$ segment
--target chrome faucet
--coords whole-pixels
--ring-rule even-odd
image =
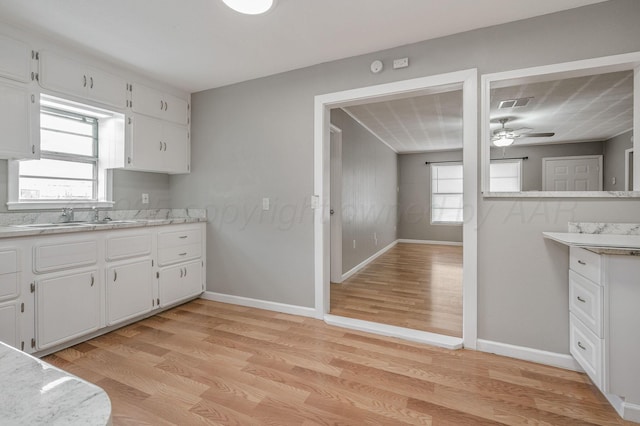
[[[74,221],[74,213],[73,208],[63,208],[61,217],[63,223],[66,223]]]

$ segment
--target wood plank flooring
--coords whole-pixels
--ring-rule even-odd
[[[108,392],[112,402],[114,425],[370,425],[524,425],[615,425],[630,424],[622,421],[584,374],[577,373],[468,350],[453,351],[329,326],[318,320],[202,300],[196,300],[163,313],[46,357],[47,361],[100,386]]]
[[[462,338],[462,246],[431,245],[399,243],[363,269],[342,283],[332,283],[330,290],[330,314],[370,321]]]

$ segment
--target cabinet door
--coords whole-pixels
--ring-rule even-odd
[[[89,80],[84,64],[49,52],[41,52],[39,61],[40,65],[40,71],[39,80],[42,87],[51,90],[78,96],[85,97]]]
[[[30,72],[31,50],[27,44],[21,41],[2,35],[0,35],[0,58],[3,58],[0,62],[0,76],[15,80],[22,82],[30,82]]]
[[[107,268],[106,283],[107,307],[107,325],[111,325],[148,312],[152,309],[153,290],[152,281],[151,260],[146,259],[141,261]]]
[[[188,173],[188,159],[189,145],[187,127],[166,122],[163,126],[163,143],[167,143],[163,154],[163,169],[169,173]]]
[[[39,100],[37,96],[29,91],[25,85],[0,79],[0,129],[2,129],[2,137],[0,145],[0,158],[9,159],[16,159],[33,158],[39,155],[39,145],[36,141],[34,130],[39,129]]]
[[[186,125],[188,112],[187,107],[187,101],[151,88],[138,84],[134,84],[132,91],[132,110],[135,112],[174,122],[178,124]]]
[[[102,70],[92,67],[88,67],[87,72],[89,81],[87,85],[89,98],[98,102],[121,108],[126,108],[126,80],[118,76]]]
[[[128,167],[136,170],[153,171],[162,171],[162,166],[164,146],[162,142],[162,121],[136,114],[128,125],[130,126],[130,138],[129,142],[130,150],[130,161],[128,161]]]
[[[93,270],[48,278],[36,282],[36,338],[38,350],[41,350],[92,332],[100,328],[100,308],[101,302],[97,271]]]
[[[161,270],[159,281],[159,289],[160,307],[165,307],[199,294],[203,292],[202,277],[202,264],[200,259],[196,261],[182,264]]]
[[[14,347],[19,348],[19,310],[17,301],[0,303],[0,341]]]

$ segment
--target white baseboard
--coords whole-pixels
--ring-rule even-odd
[[[421,244],[435,245],[458,246],[463,246],[462,242],[439,241],[431,240],[427,240],[405,239],[398,239],[397,241],[398,243]]]
[[[206,291],[201,295],[202,299],[250,307],[301,316],[310,317],[316,317],[316,312],[314,308],[311,308],[268,301],[218,293],[214,292]]]
[[[395,246],[399,242],[396,240],[391,243],[374,254],[347,272],[342,275],[342,281],[347,279],[362,269],[374,260]]]
[[[610,394],[606,394],[605,396],[609,402],[620,416],[624,419],[638,423],[640,423],[640,405],[633,403],[624,401],[623,399],[616,395]]]
[[[477,339],[477,350],[518,359],[529,361],[560,368],[582,372],[584,371],[574,359],[571,355],[567,355],[530,348],[485,340]]]
[[[454,350],[463,348],[462,338],[448,336],[400,327],[333,315],[325,314],[324,321],[330,325],[387,336],[395,337],[415,342],[422,343]]]

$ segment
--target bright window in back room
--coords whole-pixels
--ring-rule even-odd
[[[71,207],[86,208],[96,206],[108,207],[113,205],[111,190],[111,173],[108,166],[116,141],[124,141],[124,115],[88,105],[41,94],[39,119],[40,125],[40,158],[34,159],[9,161],[9,209],[33,209]]]
[[[519,192],[522,190],[521,181],[522,159],[509,159],[507,160],[492,160],[490,164],[490,192]]]
[[[454,163],[431,163],[431,224],[463,224],[463,168],[462,164]]]

